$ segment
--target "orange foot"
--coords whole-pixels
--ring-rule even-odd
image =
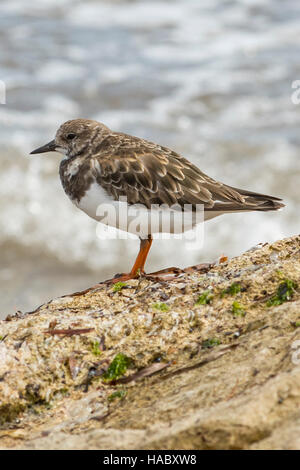
[[[213,267],[215,263],[204,263],[197,265],[193,266],[183,269],[177,267],[173,267],[167,268],[154,272],[147,274],[143,271],[134,274],[133,272],[126,274],[127,273],[118,274],[113,278],[106,281],[105,280],[105,284],[114,284],[118,282],[125,282],[132,279],[143,278],[143,277],[150,280],[162,282],[166,282],[178,277],[180,275],[185,273],[189,273],[196,272],[205,273],[209,271]]]
[[[115,275],[114,278],[105,281],[106,284],[115,284],[119,282],[125,282],[132,279],[145,278],[150,280],[165,281],[174,277],[184,272],[184,271],[179,268],[175,267],[170,267],[172,268],[167,268],[159,271],[147,274],[143,271],[139,271],[138,273],[124,273]]]
[[[120,274],[116,274],[114,278],[104,281],[105,284],[115,284],[119,282],[125,282],[129,280],[138,278],[140,276],[130,273],[124,273]]]
[[[144,271],[137,274],[128,273],[117,274],[114,278],[104,281],[105,284],[115,284],[119,282],[125,282],[134,279],[141,279],[143,278],[151,280],[160,281],[166,281],[172,279],[183,272],[180,268],[170,268],[152,273],[146,274]]]

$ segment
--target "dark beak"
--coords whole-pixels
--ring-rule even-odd
[[[32,154],[39,154],[54,151],[56,150],[56,147],[55,140],[53,140],[51,141],[45,145],[36,149],[29,153]]]

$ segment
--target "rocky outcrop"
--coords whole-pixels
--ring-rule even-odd
[[[0,448],[52,449],[300,449],[300,236],[288,239],[256,247],[238,257],[214,267],[204,274],[197,272],[185,273],[165,282],[141,279],[113,286],[101,285],[87,292],[56,299],[27,314],[19,313],[0,322]]]

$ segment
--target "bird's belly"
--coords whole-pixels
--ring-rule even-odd
[[[169,233],[173,234],[182,233],[192,229],[199,223],[203,221],[203,213],[199,214],[183,212],[179,210],[164,208],[157,206],[151,210],[140,204],[127,204],[126,199],[121,197],[119,201],[115,201],[98,183],[93,183],[79,202],[73,200],[72,202],[79,208],[92,218],[108,226],[113,227],[138,236],[145,239],[149,234],[162,233]]]

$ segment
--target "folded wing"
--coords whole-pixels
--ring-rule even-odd
[[[203,204],[205,211],[211,211],[219,213],[247,211],[265,211],[276,210],[284,206],[280,198],[266,195],[232,187],[214,180],[205,174],[185,158],[165,147],[137,138],[123,134],[115,134],[108,137],[101,145],[94,157],[95,176],[97,180],[116,201],[121,197],[126,197],[129,204],[142,204],[149,208],[154,204],[166,204],[170,206],[178,204],[183,208],[185,204],[191,204],[195,209],[197,204]]]

